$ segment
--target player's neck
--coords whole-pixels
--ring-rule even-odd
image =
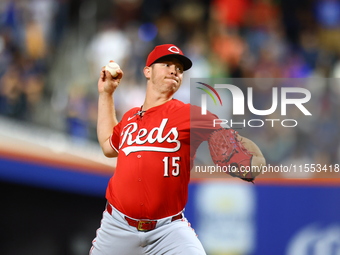
[[[161,96],[151,95],[149,94],[148,96],[147,94],[144,102],[142,108],[143,111],[146,111],[151,108],[157,106],[161,105],[171,100],[172,100],[172,95],[171,97],[167,96]]]

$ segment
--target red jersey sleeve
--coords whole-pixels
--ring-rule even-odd
[[[197,106],[193,105],[192,104],[190,111],[190,121],[191,137],[192,141],[200,141],[198,142],[206,141],[211,133],[215,130],[220,128],[220,126],[215,126],[214,128],[214,119],[218,119],[218,117],[214,114],[208,111],[206,115],[202,115],[201,112],[201,108]]]

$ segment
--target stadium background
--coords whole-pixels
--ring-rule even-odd
[[[113,172],[115,161],[103,158],[96,140],[96,83],[99,69],[112,58],[124,68],[124,89],[117,90],[118,117],[129,108],[142,103],[144,90],[144,80],[141,73],[147,54],[155,44],[172,42],[182,48],[194,62],[194,66],[188,73],[177,98],[189,102],[189,77],[286,78],[310,78],[317,82],[308,85],[314,107],[313,120],[288,131],[280,129],[263,130],[254,137],[246,128],[244,134],[258,143],[270,164],[280,164],[284,162],[318,163],[334,165],[339,163],[339,106],[340,84],[327,82],[327,78],[338,78],[340,74],[340,2],[336,0],[281,0],[193,0],[189,1],[169,0],[102,0],[98,1],[84,0],[5,0],[0,2],[0,188],[1,192],[0,253],[6,255],[47,254],[86,255],[97,230],[105,203],[104,194],[106,183]],[[295,179],[279,174],[270,178],[260,178],[256,185],[248,185],[236,180],[209,178],[192,180],[186,214],[207,249],[208,254],[248,255],[337,255],[340,249],[340,182],[335,174],[322,179],[316,173],[307,173],[303,178]],[[255,89],[264,101],[272,88],[258,85]]]

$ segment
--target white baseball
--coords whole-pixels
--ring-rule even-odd
[[[118,74],[117,75],[117,70],[121,69],[120,68],[120,66],[115,62],[110,62],[105,66],[105,70],[109,71],[110,72],[112,77],[116,77]]]

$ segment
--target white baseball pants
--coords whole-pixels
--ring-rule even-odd
[[[177,254],[194,255],[206,255],[203,247],[192,228],[190,227],[190,223],[184,218],[170,222],[172,217],[165,218],[158,221],[155,229],[147,232],[142,232],[131,226],[125,220],[125,215],[121,213],[112,206],[112,215],[105,209],[100,227],[97,231],[96,237],[93,241],[93,245],[90,251],[90,255],[173,255]]]

